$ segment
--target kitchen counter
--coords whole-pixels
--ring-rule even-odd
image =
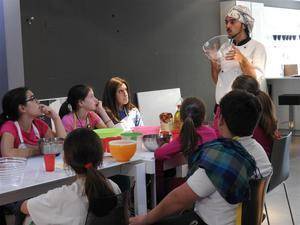
[[[270,78],[266,78],[270,94],[272,98],[276,108],[276,112],[279,124],[280,125],[278,125],[280,129],[287,129],[288,125],[287,120],[288,122],[288,112],[289,108],[288,106],[280,105],[278,103],[278,97],[279,95],[288,94],[300,94],[300,77],[268,77]],[[300,106],[295,106],[295,124],[296,134],[298,129],[299,131],[300,129]]]
[[[266,78],[267,81],[276,80],[300,80],[300,75],[296,76],[290,77],[292,76],[286,77],[270,77]]]

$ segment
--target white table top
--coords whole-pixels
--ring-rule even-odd
[[[144,145],[142,148],[138,150],[133,158],[135,158],[135,157],[142,160],[145,163],[146,167],[146,173],[149,174],[154,174],[156,173],[155,162],[154,152],[151,152],[145,149]],[[175,154],[171,159],[165,160],[164,161],[164,170],[170,169],[171,168],[175,168],[178,166],[186,164],[186,162],[185,157],[181,154]]]
[[[22,182],[18,186],[4,185],[0,185],[0,206],[11,201],[11,199],[18,200],[24,199],[24,193],[26,193],[26,198],[32,197],[45,192],[51,189],[73,182],[75,178],[75,174],[70,171],[63,168],[63,161],[61,157],[56,157],[56,168],[54,172],[46,172],[44,166],[44,161],[42,156],[41,156],[28,159]],[[127,162],[117,162],[110,156],[105,156],[102,167],[100,168],[103,174],[108,177],[118,174],[122,174],[123,168],[126,172],[126,168],[131,167],[132,164],[138,164],[143,162],[145,165],[145,170],[146,174],[155,175],[155,163],[154,152],[147,151],[145,148],[142,148],[137,150],[137,151],[131,160]],[[166,161],[166,169],[172,168],[182,162],[181,157],[173,157],[172,159]]]
[[[24,174],[24,177],[21,183],[17,186],[7,185],[8,186],[0,185],[0,196],[5,193],[17,191],[22,189],[31,188],[35,186],[37,187],[45,184],[50,185],[52,181],[56,183],[59,182],[65,183],[69,180],[72,181],[75,174],[68,170],[63,168],[63,161],[61,157],[56,157],[56,167],[54,172],[46,172],[44,168],[44,164],[43,157],[39,156],[40,157],[34,157],[28,159]],[[103,164],[101,168],[102,171],[109,170],[128,164],[142,162],[140,158],[136,157],[132,158],[129,162],[117,162],[111,157],[104,157]]]

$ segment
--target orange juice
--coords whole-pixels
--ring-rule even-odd
[[[110,152],[112,156],[116,161],[121,162],[126,162],[130,160],[135,153],[136,151],[136,141],[128,140],[115,140],[109,142],[109,146]]]

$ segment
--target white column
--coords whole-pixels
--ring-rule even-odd
[[[0,98],[8,90],[20,86],[24,86],[24,74],[23,57],[22,38],[21,21],[20,4],[20,0],[0,0],[0,62],[1,66],[0,75],[1,83]]]

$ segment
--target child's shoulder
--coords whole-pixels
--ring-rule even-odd
[[[10,120],[5,121],[2,125],[1,128],[4,127],[15,127],[14,121]]]
[[[62,121],[64,125],[69,124],[73,124],[74,122],[74,114],[73,113],[69,113],[67,114],[62,117]]]
[[[1,127],[0,129],[1,135],[5,132],[7,132],[15,134],[17,131],[17,129],[14,123],[14,121],[9,120],[5,122],[4,122]]]
[[[114,193],[117,194],[121,194],[121,191],[119,187],[116,183],[109,179],[107,179],[108,181],[111,185]]]

